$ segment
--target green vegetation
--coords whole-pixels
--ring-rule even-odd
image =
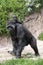
[[[10,17],[11,19],[12,15],[16,15],[20,20],[23,20],[26,15],[30,15],[28,14],[31,13],[35,11],[39,11],[40,8],[43,7],[43,0],[0,0],[0,35],[5,34],[7,34],[6,26],[6,22]]]
[[[24,59],[18,59],[14,60],[7,61],[4,63],[0,63],[0,65],[43,65],[43,59],[38,60],[34,60]]]
[[[38,38],[39,40],[43,40],[43,32],[39,34]]]
[[[14,14],[21,19],[23,19],[26,14],[26,10],[27,10],[25,6],[25,0],[0,0],[0,35],[5,34],[7,33],[6,26],[6,21],[10,18],[11,18],[13,14],[14,16]]]

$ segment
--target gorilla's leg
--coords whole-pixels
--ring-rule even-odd
[[[8,53],[9,53],[16,56],[16,54],[17,48],[15,43],[13,43],[13,50],[12,51],[8,51]]]
[[[15,47],[13,47],[13,51],[12,51],[16,56],[16,51]]]
[[[33,38],[31,38],[30,43],[31,48],[32,47],[35,52],[35,55],[38,56],[39,54],[37,46],[36,40],[33,36]]]
[[[16,52],[16,58],[21,58],[21,53],[23,49],[23,47],[21,46],[19,46]]]
[[[20,58],[21,57],[21,53],[24,47],[24,45],[23,47],[24,41],[23,43],[20,39],[19,41],[18,45],[19,43],[16,53],[16,58]]]
[[[13,41],[13,52],[16,56],[17,49],[18,47],[18,43],[15,41]]]
[[[18,50],[16,52],[16,58],[21,58],[21,51],[19,47]]]

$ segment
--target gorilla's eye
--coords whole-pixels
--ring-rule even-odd
[[[10,26],[7,27],[8,29],[13,27]]]

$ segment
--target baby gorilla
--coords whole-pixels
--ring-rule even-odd
[[[36,40],[34,36],[24,27],[22,23],[18,21],[16,15],[15,17],[14,15],[13,20],[9,21],[7,25],[7,29],[9,30],[13,44],[13,51],[16,57],[19,58],[21,57],[21,53],[25,45],[26,47],[29,43],[30,45],[33,49],[35,51],[35,55],[38,56],[40,54],[38,52]]]

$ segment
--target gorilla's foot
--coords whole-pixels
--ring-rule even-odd
[[[12,51],[9,51],[7,52],[13,55],[14,55],[16,54]]]
[[[35,53],[36,56],[40,56],[39,53]]]

